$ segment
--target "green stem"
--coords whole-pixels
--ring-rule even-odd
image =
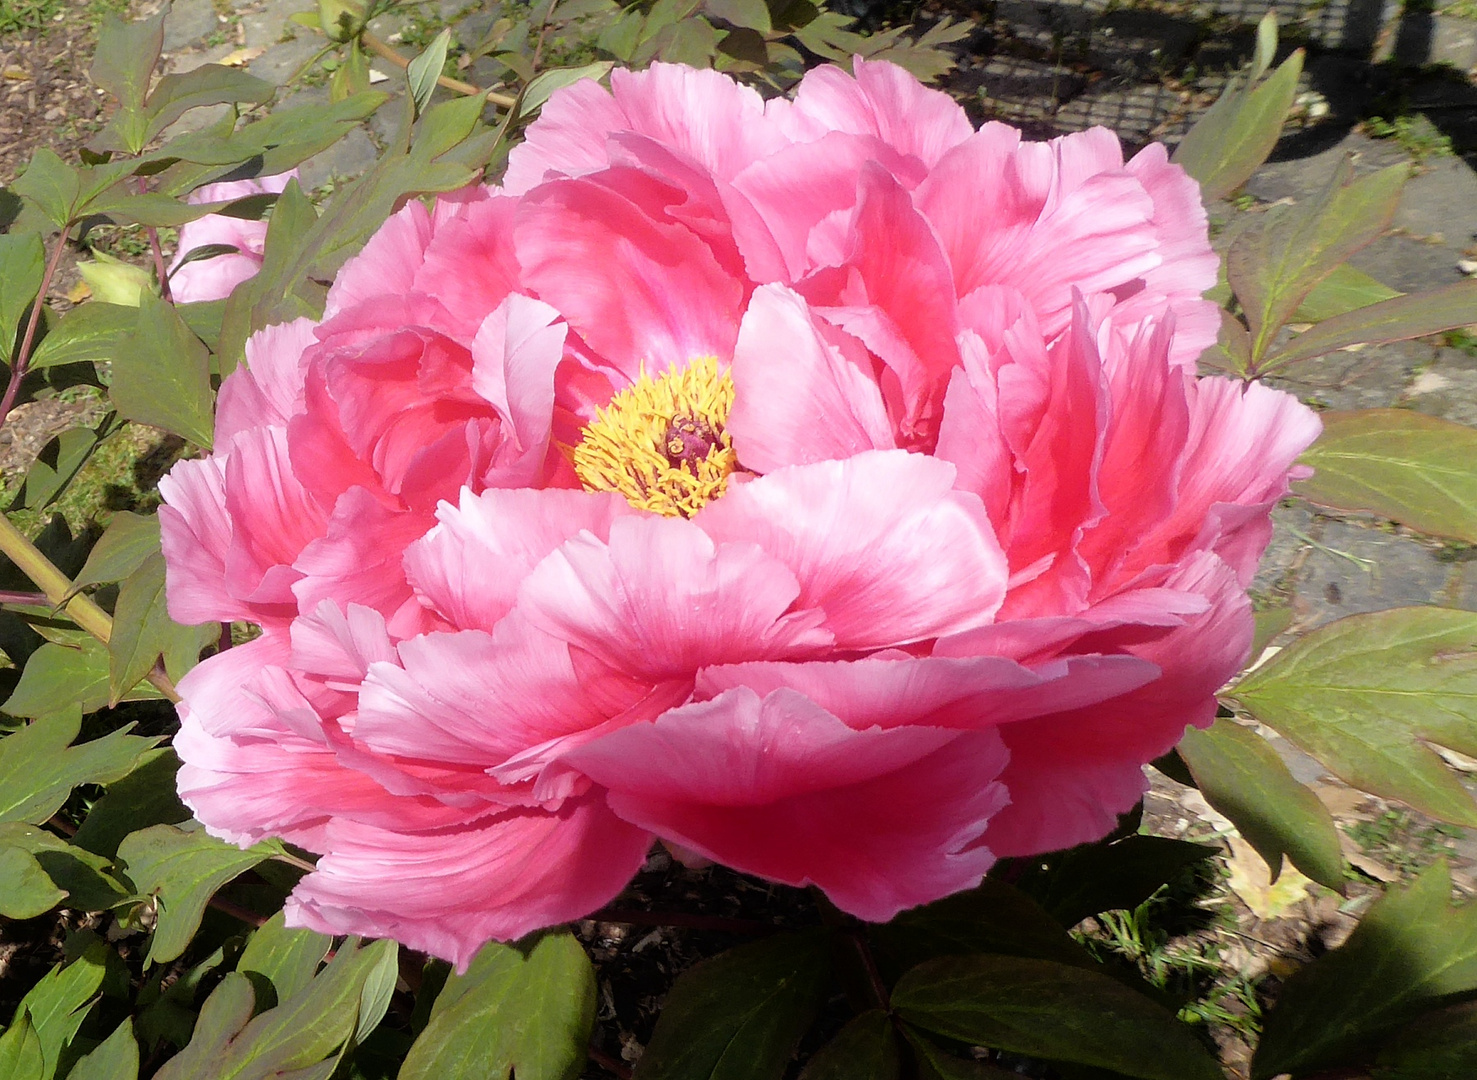
[[[72,582],[4,515],[0,513],[0,552],[9,558],[45,595],[49,602],[67,615],[82,629],[104,644],[110,641],[113,619],[90,598],[80,593],[72,595]],[[170,700],[177,703],[180,698],[172,682],[165,673],[156,666],[146,679]]]

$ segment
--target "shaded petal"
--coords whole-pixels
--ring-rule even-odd
[[[401,561],[406,547],[432,526],[430,515],[389,509],[364,488],[352,488],[339,498],[322,537],[305,546],[293,566],[303,577],[292,587],[301,610],[310,611],[327,599],[343,606],[352,603],[364,605],[390,617],[413,596]]]
[[[849,457],[868,449],[892,449],[895,445],[892,427],[867,355],[839,331],[813,318],[804,300],[784,286],[772,285],[755,290],[741,324],[731,371],[735,386],[735,402],[726,424],[743,467],[762,474],[785,466]]]
[[[559,311],[590,346],[634,380],[642,366],[657,374],[701,356],[731,357],[744,295],[744,285],[723,272],[707,245],[685,227],[653,220],[627,199],[605,187],[585,181],[555,181],[524,198],[515,235],[525,284]]]
[[[291,567],[306,546],[323,535],[328,519],[311,494],[298,481],[290,464],[286,429],[277,427],[247,429],[232,442],[225,470],[225,502],[234,527],[225,562],[227,587],[233,595],[260,604],[292,604],[292,587],[301,575]]]
[[[614,898],[643,864],[650,841],[649,834],[616,818],[595,793],[582,800],[568,800],[559,811],[517,810],[491,815],[467,825],[432,831],[401,831],[341,821],[333,821],[325,832],[325,853],[314,872],[299,882],[286,906],[288,924],[328,933],[387,937],[446,959],[464,971],[479,948],[490,939],[513,940],[539,928],[581,918]]]
[[[470,203],[461,214],[437,229],[425,247],[423,262],[415,268],[413,289],[435,297],[451,316],[451,333],[467,345],[483,321],[517,287],[519,268],[513,245],[513,225],[518,203],[515,199],[495,196]]]
[[[994,732],[964,734],[917,726],[857,731],[797,692],[782,688],[762,698],[752,690],[736,688],[712,700],[670,711],[653,723],[632,725],[570,752],[568,762],[607,787],[610,806],[624,818],[730,867],[796,886],[816,884],[842,909],[868,920],[885,921],[898,911],[977,884],[994,859],[984,847],[969,848],[1005,800],[1005,791],[994,781],[1006,761]]]

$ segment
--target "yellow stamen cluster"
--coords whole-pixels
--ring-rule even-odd
[[[680,370],[674,368],[653,380],[643,370],[635,384],[617,394],[586,428],[581,442],[573,451],[573,467],[588,490],[619,492],[635,507],[667,516],[691,517],[707,502],[723,494],[737,461],[725,426],[734,398],[733,381],[715,357],[700,357]]]

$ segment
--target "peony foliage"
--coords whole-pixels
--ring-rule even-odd
[[[0,1031],[0,1078],[480,1077],[735,1080],[1031,1075],[1206,1080],[1227,1076],[1203,1032],[1163,992],[1100,962],[1069,931],[1084,919],[1135,907],[1215,849],[1138,833],[1148,764],[1196,787],[1264,859],[1340,891],[1346,868],[1331,816],[1256,728],[1273,729],[1353,785],[1454,824],[1477,825],[1477,805],[1433,746],[1477,756],[1471,673],[1477,616],[1433,607],[1353,616],[1303,636],[1251,669],[1274,633],[1246,596],[1281,498],[1372,512],[1435,535],[1476,542],[1468,428],[1390,409],[1320,416],[1257,377],[1348,346],[1440,333],[1477,315],[1477,283],[1397,297],[1345,266],[1392,221],[1406,172],[1339,169],[1318,198],[1262,214],[1212,250],[1205,205],[1236,191],[1271,152],[1296,91],[1302,52],[1276,60],[1275,22],[1264,20],[1251,65],[1179,145],[1130,155],[1102,128],[1039,144],[928,89],[960,27],[863,35],[810,3],[554,4],[494,26],[475,52],[503,64],[512,93],[487,93],[446,74],[447,35],[404,63],[408,93],[391,99],[368,81],[378,7],[326,1],[299,21],[335,55],[329,105],[262,111],[274,88],[230,67],[156,77],[164,16],[106,26],[91,75],[116,109],[78,162],[41,150],[0,201],[0,411],[83,384],[107,394],[107,416],[56,437],[19,486],[11,509],[45,515],[104,443],[133,424],[163,429],[188,447],[160,483],[157,513],[117,513],[100,537],[0,519],[0,648],[9,660],[0,743],[0,918],[78,925]],[[1346,943],[1291,975],[1264,1020],[1251,1077],[1458,1076],[1476,1070],[1477,924],[1441,863],[1376,900]],[[685,926],[707,934],[700,962],[666,974],[662,1013],[646,1046],[612,1057],[597,966],[572,926]],[[763,920],[641,906],[631,880],[675,858],[769,891]],[[398,114],[398,132],[363,176],[330,192],[305,192],[294,171],[380,110]],[[104,224],[143,227],[153,270],[99,260],[85,268],[92,299],[62,303],[54,287],[61,258]],[[604,58],[563,67],[540,64],[546,34],[585,34]],[[224,118],[173,138],[169,126],[194,107],[226,104]]]

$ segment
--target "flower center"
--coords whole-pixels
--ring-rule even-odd
[[[667,516],[691,517],[706,503],[722,494],[737,463],[725,425],[734,397],[733,381],[714,357],[700,357],[680,370],[672,369],[654,380],[642,371],[635,384],[617,394],[586,428],[581,442],[573,451],[574,469],[587,490],[618,492],[636,507]]]

